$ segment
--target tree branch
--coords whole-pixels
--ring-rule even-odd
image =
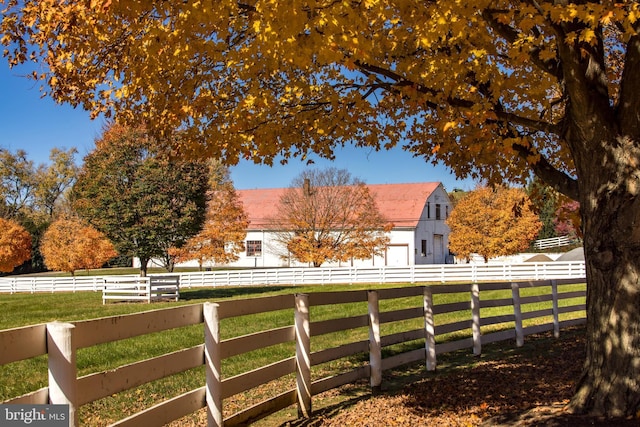
[[[503,12],[504,11],[493,9],[486,9],[482,11],[482,16],[491,27],[495,31],[508,42],[512,44],[515,42],[519,34],[517,30],[510,26],[499,22],[494,18],[494,14]],[[540,69],[550,74],[561,81],[563,78],[563,71],[558,59],[541,60],[540,56],[541,48],[535,47],[529,50],[529,55],[531,58],[533,63]]]
[[[507,112],[497,108],[495,112],[498,118],[506,122],[534,130],[557,135],[562,137],[563,126],[560,124],[555,124],[540,120],[531,119],[517,115],[513,113]]]
[[[536,155],[540,159],[534,163],[529,163],[536,176],[537,176],[554,189],[559,192],[574,200],[579,200],[579,192],[578,181],[567,174],[555,168],[549,162],[544,156],[538,153],[534,153],[530,148],[516,143],[511,146],[524,160]]]

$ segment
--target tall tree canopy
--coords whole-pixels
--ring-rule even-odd
[[[59,207],[66,202],[66,195],[68,191],[73,185],[78,173],[78,167],[75,162],[75,155],[78,151],[74,148],[65,151],[58,148],[53,148],[50,153],[50,164],[47,166],[41,166],[37,169],[36,176],[37,185],[35,191],[35,197],[37,206],[39,211],[50,219],[63,208]]]
[[[45,83],[43,90],[56,100],[82,106],[96,114],[116,114],[122,119],[147,121],[159,135],[180,128],[188,137],[173,147],[180,152],[214,155],[233,163],[244,157],[269,163],[279,154],[305,156],[312,151],[331,158],[334,145],[350,142],[379,149],[400,144],[409,151],[449,165],[459,175],[487,178],[489,182],[518,181],[533,171],[549,185],[580,202],[589,287],[587,306],[589,346],[585,371],[572,404],[573,409],[611,416],[636,414],[640,400],[640,309],[640,96],[640,4],[636,1],[499,0],[410,2],[393,0],[334,1],[320,0],[222,0],[215,2],[170,2],[5,0],[1,38],[11,65],[34,59],[46,63],[33,77]]]
[[[446,221],[451,230],[449,237],[449,248],[458,258],[467,259],[474,253],[481,255],[486,263],[490,258],[515,254],[526,250],[537,235],[542,225],[537,215],[532,209],[531,203],[525,192],[521,189],[500,187],[493,189],[485,187],[480,187],[468,193],[457,202],[449,217]]]
[[[23,150],[18,150],[15,154],[5,149],[0,149],[0,217],[16,219],[29,216],[35,204],[35,189],[37,184],[36,175],[36,170],[33,162],[27,159],[27,153]]]
[[[75,155],[78,151],[74,148],[65,151],[54,147],[50,152],[48,165],[42,164],[36,166],[28,157],[24,150],[17,150],[14,154],[8,150],[0,148],[0,217],[16,219],[21,222],[49,224],[63,200],[66,192],[74,184],[77,173],[77,167],[75,163]]]
[[[112,123],[96,142],[96,148],[86,158],[72,192],[73,205],[78,214],[110,239],[120,254],[139,257],[141,265],[141,274],[146,275],[147,263],[152,257],[164,258],[171,247],[180,247],[191,237],[200,231],[205,217],[206,193],[209,176],[206,161],[173,160],[160,151],[142,127],[132,128]]]
[[[352,177],[348,171],[329,168],[324,170],[308,170],[296,177],[279,201],[276,216],[270,219],[278,247],[273,249],[281,254],[284,259],[293,258],[300,262],[309,263],[317,267],[326,262],[339,261],[344,262],[353,259],[369,259],[383,252],[389,240],[388,233],[393,225],[379,212],[374,198],[367,187],[361,180]]]

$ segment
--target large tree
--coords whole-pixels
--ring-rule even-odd
[[[0,148],[0,216],[6,218],[14,218],[21,222],[42,223],[48,224],[56,213],[58,205],[62,203],[66,192],[74,183],[77,173],[77,167],[75,163],[75,155],[78,151],[74,148],[66,151],[58,148],[51,149],[49,157],[50,163],[36,165],[27,157],[27,153],[23,150],[18,150],[14,153],[8,150]]]
[[[191,237],[200,231],[205,217],[206,193],[209,178],[208,167],[205,161],[173,159],[157,147],[157,141],[149,137],[143,127],[128,127],[112,123],[96,142],[95,150],[87,155],[72,192],[73,205],[78,214],[110,239],[119,253],[140,258],[141,275],[146,275],[148,261],[153,257],[164,258],[171,247],[180,247]]]
[[[221,0],[217,2],[145,2],[105,1],[85,2],[6,0],[2,23],[3,39],[11,65],[34,59],[46,63],[34,77],[46,83],[44,90],[56,100],[82,106],[96,114],[116,114],[123,119],[147,121],[161,135],[180,128],[191,143],[175,147],[181,151],[213,155],[234,164],[241,156],[269,163],[280,153],[285,159],[313,151],[331,158],[334,145],[350,142],[379,149],[400,144],[409,151],[449,165],[460,176],[484,177],[491,183],[521,180],[532,172],[554,188],[580,202],[588,279],[588,347],[584,375],[579,381],[572,409],[610,416],[635,414],[640,404],[640,227],[640,49],[640,5],[635,1],[500,0],[411,2],[388,0],[337,1],[317,0]]]
[[[28,160],[27,153],[23,150],[19,150],[14,153],[8,150],[0,148],[0,217],[15,219],[21,219],[30,216],[35,204],[35,192],[37,184],[36,175],[36,169],[32,161]]]
[[[73,185],[78,173],[78,167],[75,160],[75,156],[78,152],[74,147],[66,151],[54,147],[50,152],[49,161],[51,162],[47,165],[41,165],[36,169],[35,177],[37,184],[34,194],[36,207],[40,213],[50,220],[57,214],[64,209],[63,205],[67,202],[66,197],[68,191]]]
[[[470,260],[471,254],[476,253],[483,257],[485,262],[494,257],[512,255],[526,250],[537,235],[542,225],[537,214],[533,211],[531,203],[525,192],[521,189],[500,187],[494,188],[480,187],[468,193],[457,202],[446,222],[451,230],[449,237],[449,248],[460,258]]]
[[[369,259],[383,252],[389,240],[388,233],[393,225],[381,214],[376,205],[375,199],[367,187],[361,180],[352,177],[348,171],[328,168],[323,170],[312,169],[304,172],[294,179],[279,201],[276,215],[270,221],[277,247],[273,249],[285,259],[293,258],[300,262],[309,263],[317,267],[326,262],[338,261],[345,262],[354,259]]]

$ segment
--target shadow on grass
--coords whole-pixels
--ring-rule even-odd
[[[280,286],[248,286],[246,287],[233,287],[197,289],[181,289],[180,294],[180,300],[191,300],[224,299],[245,296],[250,296],[281,291],[291,289],[294,287]]]
[[[353,425],[354,420],[367,425],[393,425],[399,417],[416,425],[473,425],[490,427],[533,427],[640,426],[638,419],[607,420],[571,414],[566,411],[566,405],[572,396],[575,382],[580,376],[585,352],[585,332],[582,326],[561,331],[561,339],[555,339],[549,332],[530,336],[523,347],[517,348],[512,340],[483,346],[483,355],[471,356],[467,350],[438,356],[438,371],[426,372],[422,364],[410,365],[384,373],[382,392],[374,394],[361,389],[361,395],[344,395],[344,399],[314,412],[312,418],[293,420],[280,426],[315,426],[328,425]],[[377,396],[373,403],[367,401],[373,396]]]

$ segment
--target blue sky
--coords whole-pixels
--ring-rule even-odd
[[[58,105],[48,98],[41,98],[38,84],[20,75],[25,69],[10,69],[0,57],[0,146],[13,152],[23,148],[28,154],[28,158],[37,164],[48,163],[49,151],[54,147],[67,149],[75,147],[78,151],[78,161],[93,149],[95,139],[100,136],[103,123],[100,119],[91,121],[87,112],[64,105]],[[288,187],[294,178],[307,168],[325,168],[331,166],[349,171],[351,175],[371,184],[422,182],[441,181],[448,191],[458,188],[469,191],[476,186],[472,180],[457,181],[451,172],[443,166],[434,166],[420,158],[415,158],[400,148],[380,152],[352,147],[338,148],[335,161],[319,159],[311,167],[296,159],[291,160],[288,165],[260,166],[246,161],[230,169],[236,189],[270,188]]]

